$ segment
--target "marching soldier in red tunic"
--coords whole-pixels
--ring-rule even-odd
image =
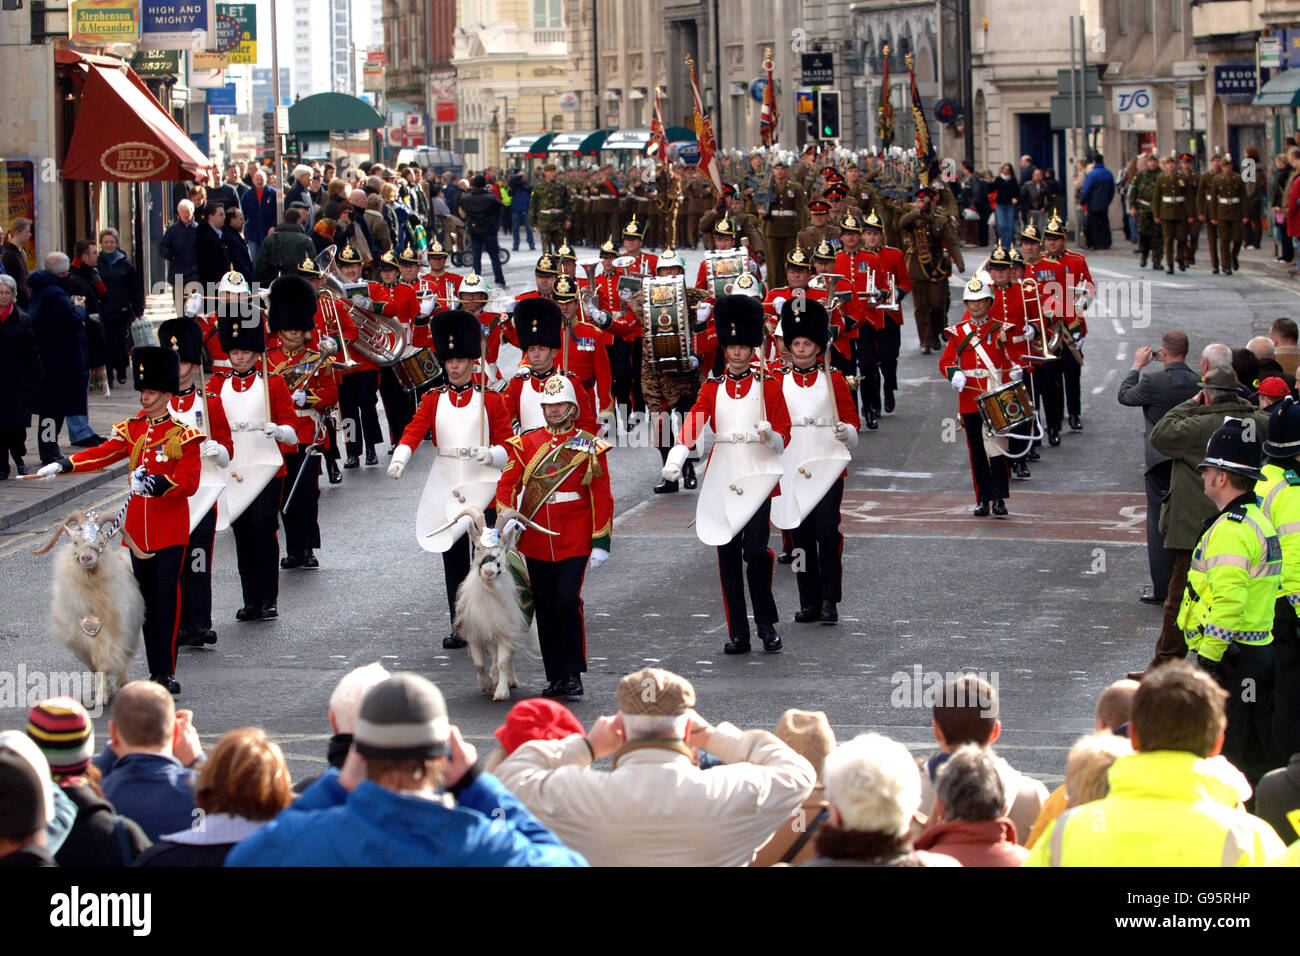
[[[1021,251],[1025,261],[1024,276],[1036,280],[1043,319],[1050,325],[1062,314],[1067,278],[1065,267],[1057,260],[1043,254],[1043,233],[1030,222],[1023,229],[1021,235]],[[1061,363],[1059,359],[1037,363],[1033,373],[1038,401],[1043,405],[1049,444],[1054,447],[1059,445],[1064,412],[1064,402]]]
[[[199,487],[189,499],[189,533],[182,573],[178,646],[202,646],[216,643],[217,636],[212,627],[211,578],[217,517],[217,500],[225,487],[225,470],[229,465],[233,449],[231,431],[218,395],[209,389],[202,389],[197,381],[202,364],[203,332],[196,323],[185,317],[163,322],[157,331],[162,347],[174,349],[178,357],[179,390],[171,399],[167,408],[174,419],[204,435],[205,439],[200,447],[201,467]]]
[[[222,277],[217,288],[217,306],[211,311],[204,311],[205,296],[196,289],[186,298],[183,313],[197,322],[203,332],[202,344],[210,356],[214,374],[226,374],[230,368],[230,362],[220,345],[216,330],[216,316],[239,314],[250,319],[258,310],[252,298],[246,277],[233,270]]]
[[[359,456],[364,445],[367,466],[378,464],[375,447],[383,440],[376,409],[378,397],[379,370],[356,349],[349,349],[349,357],[355,365],[349,370],[335,365],[346,453],[343,469],[359,468]],[[318,326],[332,337],[341,336],[349,345],[356,341],[358,330],[347,309],[337,302],[321,300],[318,305]],[[341,249],[334,263],[346,284],[362,283],[362,259],[356,249],[349,245]],[[341,356],[344,342],[339,342]]]
[[[359,297],[353,301],[361,307],[371,309],[381,314],[395,317],[407,328],[407,342],[413,340],[416,317],[419,313],[419,303],[414,289],[399,282],[400,262],[391,248],[378,259],[379,282],[369,282],[369,297]],[[379,393],[383,402],[389,425],[390,455],[414,412],[414,397],[403,386],[392,366],[379,369]],[[372,455],[367,454],[367,464],[371,464]]]
[[[995,319],[1003,323],[1007,338],[1006,351],[1013,364],[1026,368],[1030,367],[1028,356],[1038,328],[1029,320],[1028,310],[1033,310],[1037,319],[1038,293],[1027,303],[1023,284],[1012,280],[1012,259],[999,241],[986,264],[994,299],[988,314],[990,319]],[[1029,438],[1011,437],[1009,441],[1009,463],[1012,475],[1021,480],[1030,479],[1030,472],[1027,462],[1039,460],[1040,455],[1025,446],[1031,443]]]
[[[1005,498],[1009,497],[1009,477],[1006,457],[1000,453],[990,456],[986,448],[984,426],[976,401],[978,396],[1009,381],[1019,381],[1023,372],[1006,353],[1006,335],[1001,322],[987,317],[993,301],[993,293],[982,279],[973,279],[967,284],[963,297],[968,309],[961,323],[947,330],[947,343],[939,363],[940,370],[959,395],[959,411],[968,446],[977,505],[973,514],[981,518],[988,515],[1007,516]]]
[[[138,548],[152,555],[143,559],[132,552],[132,567],[145,602],[143,633],[151,679],[176,695],[182,690],[175,676],[176,646],[179,625],[182,566],[189,534],[189,498],[199,486],[202,433],[173,419],[167,408],[172,397],[179,391],[179,359],[171,348],[139,347],[132,354],[135,387],[141,394],[142,413],[114,426],[111,437],[101,445],[45,465],[37,473],[43,477],[102,468],[129,457],[131,495],[123,527]]]
[[[545,253],[539,258],[535,268],[535,289],[519,293],[507,305],[507,313],[511,318],[503,333],[503,340],[524,350],[520,344],[513,317],[515,310],[519,303],[529,299],[540,298],[550,299],[555,279],[560,273],[557,261],[551,253]],[[509,372],[502,372],[508,377]],[[520,369],[524,364],[521,360]]]
[[[861,296],[860,312],[862,323],[857,361],[864,412],[869,404],[871,410],[867,425],[880,414],[883,390],[883,413],[892,413],[896,408],[897,369],[904,318],[902,304],[913,285],[903,251],[884,244],[884,223],[873,209],[864,219],[848,215],[842,222],[843,259],[837,259],[836,271],[853,275],[855,299]],[[867,284],[862,261],[871,256],[870,270],[875,296]],[[860,240],[862,244],[861,256],[854,256]]]
[[[437,302],[437,293],[420,275],[420,257],[409,244],[397,255],[400,276],[399,283],[412,291],[416,299],[417,311],[412,321],[409,343],[413,348],[424,348],[431,347],[431,340],[429,328],[429,318],[434,311],[450,308],[454,306],[454,298],[443,302]],[[447,285],[444,275],[444,282],[437,285]]]
[[[504,392],[506,406],[521,435],[546,425],[541,399],[546,380],[558,374],[574,381],[579,407],[577,427],[595,433],[599,427],[593,397],[572,372],[557,370],[555,362],[563,345],[564,318],[559,306],[550,297],[519,300],[513,317],[518,343],[528,364],[516,372]]]
[[[618,284],[627,271],[613,264],[619,253],[612,240],[606,240],[600,248],[600,262],[594,281],[597,305],[610,320],[611,341],[606,344],[611,373],[611,392],[615,404],[625,406],[629,417],[633,412],[645,410],[641,386],[641,373],[643,334],[640,321],[633,317],[616,328],[612,324],[628,317],[628,300],[631,294],[624,295]]]
[[[277,619],[279,549],[277,534],[285,456],[298,452],[297,416],[292,399],[281,376],[266,376],[258,367],[259,359],[264,362],[265,334],[261,322],[245,323],[236,318],[220,318],[217,332],[232,364],[231,374],[223,379],[218,393],[232,432],[233,453],[225,493],[219,501],[218,529],[227,524],[233,529],[244,604],[236,613],[237,622]]]
[[[279,338],[266,352],[266,362],[272,374],[283,379],[295,407],[297,440],[295,451],[284,454],[286,471],[280,504],[286,539],[286,553],[279,563],[282,570],[320,567],[313,550],[321,546],[319,522],[319,489],[320,459],[330,440],[324,424],[328,412],[338,401],[338,387],[332,367],[332,352],[309,348],[309,338],[314,327],[315,291],[307,280],[300,276],[282,276],[271,284],[268,319],[271,331]]]
[[[651,276],[656,275],[658,258],[654,253],[643,252],[644,230],[642,225],[634,216],[622,230],[622,237],[625,255],[631,257],[633,261],[626,267],[628,275]]]
[[[571,372],[594,399],[599,416],[614,415],[610,366],[605,344],[610,335],[590,322],[580,301],[577,281],[568,275],[560,275],[554,282],[552,297],[559,306],[564,319],[563,338],[559,359],[559,368]]]
[[[695,531],[702,542],[716,546],[729,636],[723,653],[742,654],[750,651],[750,635],[745,598],[747,580],[759,637],[768,653],[780,652],[782,644],[774,626],[779,617],[772,591],[774,556],[769,547],[771,499],[783,473],[779,456],[790,437],[790,422],[779,379],[767,376],[751,363],[764,342],[764,311],[758,300],[737,294],[718,298],[713,314],[719,345],[724,351],[727,366],[723,377],[706,380],[662,471],[665,481],[679,480],[683,462],[705,427],[711,425],[716,437],[697,502]]]
[[[452,310],[434,313],[432,324],[435,352],[446,374],[446,382],[426,394],[402,437],[387,471],[390,477],[401,478],[412,456],[427,434],[432,434],[437,455],[423,492],[415,526],[422,549],[441,552],[448,607],[453,630],[441,643],[445,649],[465,648],[467,642],[456,633],[455,604],[457,589],[470,571],[470,546],[463,523],[439,532],[448,520],[455,518],[468,505],[490,509],[507,455],[503,444],[512,436],[510,417],[500,393],[488,390],[483,379],[476,380],[475,362],[482,358],[482,338],[478,318],[466,311]],[[495,517],[488,511],[489,525]]]
[[[781,317],[783,336],[794,363],[779,374],[784,399],[791,418],[791,438],[782,454],[783,473],[780,495],[773,500],[772,517],[778,528],[791,530],[793,547],[803,551],[803,569],[795,571],[801,607],[794,617],[799,624],[817,621],[830,625],[838,622],[837,604],[842,600],[842,535],[839,530],[842,495],[851,450],[857,446],[859,422],[855,399],[841,371],[832,369],[828,380],[822,355],[829,346],[832,330],[828,313],[820,301],[786,302]]]
[[[418,278],[418,289],[433,291],[437,297],[435,311],[439,311],[454,308],[462,277],[458,274],[446,271],[448,255],[438,239],[434,237],[427,250],[429,272]]]
[[[1061,263],[1065,276],[1060,310],[1058,314],[1064,327],[1063,334],[1070,336],[1074,344],[1073,349],[1067,344],[1062,350],[1059,367],[1063,381],[1064,398],[1071,430],[1081,432],[1081,394],[1080,385],[1082,352],[1080,347],[1087,334],[1085,311],[1095,293],[1095,285],[1085,257],[1080,253],[1066,249],[1066,229],[1061,220],[1054,215],[1046,224],[1043,234],[1046,254]]]
[[[580,402],[571,379],[552,375],[547,381],[541,400],[547,427],[506,440],[508,458],[496,492],[496,507],[512,507],[554,535],[532,529],[524,530],[517,549],[526,559],[534,599],[539,641],[548,684],[541,694],[547,697],[570,697],[583,695],[581,674],[587,671],[582,591],[586,568],[599,568],[609,557],[612,528],[613,504],[606,453],[611,446],[575,424]],[[507,524],[507,532],[523,530],[513,522]]]
[[[475,273],[470,273],[458,284],[457,294],[460,309],[476,317],[480,323],[483,340],[483,365],[489,382],[501,379],[503,376],[497,365],[503,333],[508,323],[505,314],[485,310],[491,296],[491,287],[483,277]],[[440,308],[436,311],[450,311]]]

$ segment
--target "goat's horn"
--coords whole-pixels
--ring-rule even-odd
[[[48,542],[43,548],[32,552],[33,555],[43,555],[51,550],[61,534],[67,534],[69,538],[75,541],[76,537],[70,529],[69,522],[72,516],[70,514],[53,532]]]
[[[501,510],[498,514],[498,524],[503,526],[506,521],[513,519],[517,520],[529,527],[551,536],[558,536],[558,533],[544,527],[538,524],[515,509],[511,508],[507,508]]]
[[[442,526],[428,533],[425,537],[433,537],[452,528],[463,518],[470,517],[480,534],[485,529],[486,519],[483,510],[475,506],[466,506],[459,514]]]
[[[142,560],[150,559],[154,557],[154,553],[144,551],[137,546],[130,534],[123,529],[122,534],[124,542],[136,557]]]

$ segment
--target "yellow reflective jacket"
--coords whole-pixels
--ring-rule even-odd
[[[1190,650],[1212,661],[1221,661],[1230,643],[1262,645],[1271,643],[1274,608],[1280,585],[1283,565],[1281,547],[1273,525],[1256,504],[1252,493],[1240,495],[1212,520],[1194,550],[1178,620]]]
[[[1109,793],[1105,798],[1067,810],[1055,821],[1031,851],[1023,866],[1079,866],[1102,867],[1163,866],[1260,866],[1282,858],[1287,850],[1268,823],[1239,809],[1223,805],[1208,785],[1202,759],[1189,752],[1156,750],[1119,758],[1109,770]]]
[[[1267,464],[1262,469],[1266,479],[1256,484],[1255,495],[1260,508],[1275,528],[1282,551],[1282,580],[1278,597],[1285,599],[1300,616],[1300,474],[1293,468],[1285,470],[1277,465]]]

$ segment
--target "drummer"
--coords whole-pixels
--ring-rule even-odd
[[[1009,382],[1020,382],[1023,370],[1007,355],[1008,338],[1001,322],[988,317],[995,295],[983,279],[975,278],[967,283],[963,296],[967,309],[962,321],[946,330],[947,343],[939,363],[940,371],[959,394],[959,411],[966,436],[977,505],[973,513],[977,517],[1008,515],[1005,500],[1009,495],[1009,472],[1006,458],[995,443],[985,441],[985,432],[977,401],[978,397]]]
[[[985,265],[991,280],[990,288],[995,298],[988,314],[991,319],[997,319],[1004,324],[1007,337],[1006,351],[1014,364],[1029,368],[1027,354],[1036,335],[1035,325],[1026,322],[1027,310],[1023,285],[1012,280],[1012,260],[999,241]],[[1038,456],[1029,448],[1030,438],[1013,437],[1009,439],[1009,463],[1012,476],[1020,480],[1030,479],[1030,473],[1026,459],[1037,460]],[[1030,306],[1035,301],[1031,296]]]
[[[600,416],[613,415],[611,376],[606,340],[612,340],[612,335],[598,328],[587,320],[583,304],[580,300],[577,280],[566,273],[555,278],[551,297],[559,306],[564,319],[564,337],[560,352],[560,369],[574,374],[578,381],[594,398]]]
[[[712,235],[714,246],[713,253],[725,253],[736,249],[738,227],[735,220],[730,215],[719,219],[713,228]],[[709,280],[709,255],[699,265],[695,284],[695,288],[707,291],[712,296],[713,292]],[[758,267],[749,250],[743,250],[745,254],[745,270],[756,276],[760,273]]]

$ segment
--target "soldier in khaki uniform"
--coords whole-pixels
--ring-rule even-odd
[[[544,254],[553,252],[563,243],[566,232],[572,225],[572,198],[569,188],[557,178],[557,171],[554,163],[548,163],[543,168],[543,180],[534,187],[530,203],[530,217],[535,230],[539,233]]]
[[[1246,212],[1245,204],[1247,193],[1244,181],[1234,168],[1234,161],[1230,155],[1225,155],[1221,163],[1221,170],[1211,183],[1208,194],[1208,207],[1211,220],[1217,227],[1219,246],[1219,260],[1224,275],[1231,275],[1233,271],[1239,269],[1238,257],[1242,243],[1243,229]]]
[[[653,246],[663,243],[663,232],[661,211],[658,200],[659,196],[659,187],[656,181],[646,182],[638,176],[630,191],[637,217],[645,223],[644,235],[647,245]]]
[[[818,173],[815,163],[816,155],[816,147],[810,144],[804,150],[800,157],[799,165],[793,176],[794,180],[804,191],[806,197],[811,196],[812,189],[816,184]]]
[[[861,170],[856,163],[851,161],[846,168],[844,186],[847,194],[846,198],[849,204],[863,210],[870,208],[870,204],[868,192],[869,186],[862,181]]]
[[[699,240],[700,220],[707,208],[709,190],[700,171],[695,167],[685,167],[681,181],[681,198],[678,208],[678,231],[675,244],[677,249],[697,248]]]
[[[768,203],[759,213],[764,225],[768,273],[767,282],[769,288],[786,286],[785,269],[786,258],[796,246],[798,234],[806,224],[808,215],[806,195],[802,187],[792,180],[788,164],[779,160],[773,164],[772,178],[767,185]]]
[[[940,348],[939,334],[947,326],[948,280],[951,271],[945,260],[945,251],[960,272],[965,270],[960,250],[960,240],[955,220],[932,211],[935,194],[934,187],[921,186],[916,189],[911,207],[899,220],[908,272],[912,282],[912,296],[919,341],[924,355]]]
[[[746,202],[741,196],[741,188],[736,184],[723,184],[723,194],[713,208],[706,212],[700,221],[700,232],[705,237],[707,249],[713,250],[712,229],[721,217],[728,216],[734,221],[737,232],[737,240],[746,239],[751,256],[761,265],[763,245],[762,234],[755,217],[746,212]]]
[[[1211,156],[1211,169],[1200,176],[1197,193],[1197,214],[1199,222],[1205,224],[1213,274],[1218,274],[1220,269],[1217,222],[1209,203],[1210,190],[1221,169],[1220,156]]]
[[[1202,175],[1193,169],[1194,158],[1190,153],[1184,153],[1179,156],[1179,166],[1186,185],[1185,206],[1187,213],[1185,236],[1185,244],[1181,257],[1185,265],[1189,267],[1195,264],[1195,255],[1197,250],[1201,221],[1198,217],[1198,199]]]
[[[842,183],[836,183],[827,188],[824,198],[829,204],[829,217],[831,222],[839,224],[847,215],[862,219],[862,210],[856,205],[849,201],[847,188]]]
[[[1163,171],[1156,179],[1153,200],[1159,218],[1163,241],[1166,272],[1173,275],[1176,250],[1178,257],[1177,263],[1180,271],[1185,271],[1187,264],[1182,256],[1186,248],[1185,233],[1188,215],[1186,199],[1187,183],[1181,171],[1177,169],[1172,152],[1163,162]]]
[[[831,221],[830,217],[832,206],[826,199],[815,199],[808,203],[809,225],[797,234],[797,245],[802,248],[812,250],[822,241],[828,241],[838,251],[840,228]]]

